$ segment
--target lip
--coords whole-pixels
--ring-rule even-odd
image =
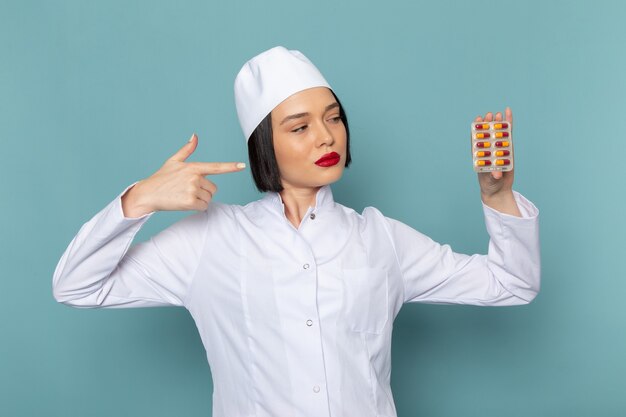
[[[323,167],[328,167],[336,165],[340,160],[340,155],[335,152],[331,152],[324,155],[314,163],[317,165]]]

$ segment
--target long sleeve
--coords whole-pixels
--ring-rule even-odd
[[[483,204],[486,226],[490,239],[487,255],[466,255],[453,252],[448,245],[441,245],[406,225],[393,219],[387,219],[389,232],[394,246],[404,285],[404,301],[449,304],[467,304],[491,306],[500,306],[526,304],[533,300],[540,288],[540,259],[538,211],[534,205],[518,193],[513,193],[522,214],[521,218],[500,213]]]
[[[185,218],[169,227],[147,241],[130,247],[135,236],[145,222],[151,217],[152,213],[136,219],[124,217],[121,205],[121,197],[129,187],[84,225],[71,242],[57,265],[53,279],[53,295],[58,302],[78,307],[140,307],[174,305],[179,306],[184,305],[185,298],[199,260],[206,233],[206,212],[200,212]]]

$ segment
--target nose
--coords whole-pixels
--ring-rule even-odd
[[[332,146],[335,141],[333,134],[329,127],[324,121],[320,121],[319,126],[316,132],[316,144],[318,147],[327,146]]]

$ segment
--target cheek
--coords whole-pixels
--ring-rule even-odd
[[[305,159],[308,154],[308,150],[306,144],[304,140],[300,141],[289,138],[293,140],[276,141],[274,148],[277,160],[284,162],[288,164],[291,162],[300,160]]]
[[[279,144],[274,148],[275,152],[276,158],[279,165],[281,167],[288,165],[290,160],[292,159],[292,152],[285,146],[283,146]]]
[[[280,163],[287,158],[288,152],[289,154],[286,144],[286,140],[280,135],[274,134],[273,141],[274,152],[278,163]]]
[[[334,125],[332,129],[333,133],[334,136],[336,140],[340,140],[344,142],[345,143],[347,139],[347,133],[345,127],[342,122],[341,124]]]
[[[288,141],[276,141],[274,147],[277,163],[282,176],[302,166],[302,153],[298,146],[293,145],[293,140],[290,144]]]

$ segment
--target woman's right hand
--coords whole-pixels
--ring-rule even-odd
[[[217,190],[217,186],[204,176],[240,171],[245,168],[245,164],[232,162],[226,163],[196,162],[184,162],[195,150],[199,141],[195,132],[187,143],[163,164],[161,168],[149,177],[138,182],[122,196],[122,207],[125,217],[135,218],[156,211],[193,210],[206,210],[210,201]]]

